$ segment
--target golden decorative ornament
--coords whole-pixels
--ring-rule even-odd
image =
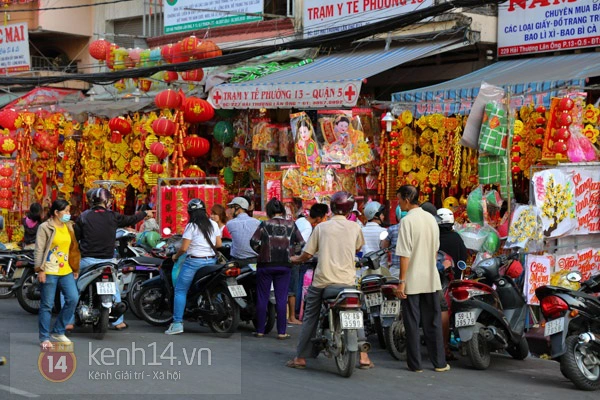
[[[400,147],[400,153],[405,156],[410,156],[413,152],[413,147],[411,144],[407,143],[403,143]]]
[[[513,131],[515,135],[519,135],[523,132],[524,126],[523,122],[519,120],[515,120],[514,124]]]
[[[440,179],[440,173],[438,170],[434,169],[432,169],[429,174],[429,180],[432,185],[436,185],[439,183]]]
[[[403,172],[408,173],[412,170],[412,164],[413,164],[411,160],[407,158],[405,158],[400,161],[400,168]]]
[[[445,117],[441,114],[433,114],[428,117],[428,125],[432,128],[436,130],[442,129],[444,127],[444,123]]]
[[[407,125],[411,124],[413,120],[413,115],[411,111],[410,110],[406,110],[402,112],[401,117],[402,121]]]
[[[149,149],[152,144],[158,141],[158,137],[154,135],[149,135],[146,137],[145,144],[146,148]]]
[[[148,166],[152,165],[152,164],[160,162],[160,160],[154,155],[148,152],[144,158],[144,163]]]

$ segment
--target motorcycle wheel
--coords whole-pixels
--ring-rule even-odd
[[[129,287],[129,290],[127,294],[127,301],[129,308],[132,312],[138,319],[142,319],[140,312],[137,308],[135,300],[141,289],[141,285],[148,277],[143,275],[141,276],[137,275],[131,283]]]
[[[471,340],[464,342],[463,344],[466,348],[467,354],[474,368],[480,370],[484,370],[489,367],[491,359],[490,350],[485,338],[480,334],[480,330],[484,328],[483,324],[477,323],[475,326],[475,331]]]
[[[348,378],[353,374],[358,358],[358,351],[348,351],[347,345],[350,335],[358,335],[356,330],[341,329],[340,322],[336,320],[336,326],[334,336],[341,347],[339,354],[334,358],[339,375]]]
[[[217,312],[217,315],[209,319],[208,325],[212,332],[216,333],[218,337],[226,338],[231,336],[237,329],[240,319],[240,308],[225,288],[221,288],[211,295],[211,300]]]
[[[148,323],[155,326],[163,326],[167,325],[172,321],[173,315],[172,307],[169,304],[162,289],[155,287],[143,287],[135,297],[134,301],[142,319]]]
[[[109,320],[109,316],[110,310],[106,308],[102,307],[101,310],[100,316],[96,324],[93,325],[93,330],[95,339],[99,340],[103,339],[108,330]]]
[[[406,361],[407,357],[407,349],[406,334],[404,326],[402,320],[397,320],[389,327],[384,328],[384,334],[385,344],[387,349],[391,356],[397,360],[402,361]]]
[[[578,336],[573,335],[566,338],[566,352],[561,358],[561,371],[568,379],[572,381],[577,388],[581,390],[591,391],[600,389],[600,365],[597,361],[600,356],[600,354],[594,354],[597,363],[592,363],[589,361],[586,365],[586,359],[591,351],[589,345],[579,343]]]
[[[34,314],[38,314],[40,306],[40,299],[36,299],[32,298],[32,295],[36,289],[36,286],[39,286],[36,276],[33,270],[28,270],[22,278],[23,282],[21,286],[17,289],[15,294],[20,305],[24,310],[30,313]]]
[[[264,334],[269,334],[272,330],[274,327],[276,319],[276,308],[274,304],[270,302],[268,302],[267,309],[267,318],[266,318]],[[255,329],[258,331],[258,327],[257,320],[256,318],[253,318],[252,322]]]
[[[520,341],[516,346],[512,347],[508,347],[506,350],[514,359],[519,360],[523,360],[527,358],[529,354],[529,348],[528,343],[525,337],[522,337]]]
[[[385,349],[387,344],[386,343],[384,336],[384,331],[381,323],[381,319],[380,317],[376,317],[375,319],[374,317],[374,329],[377,335],[378,340],[380,348]]]
[[[11,297],[15,294],[13,290],[12,291],[11,286],[0,286],[0,299],[6,299]],[[5,270],[4,267],[0,267],[0,276],[1,280],[7,282],[13,282],[12,275],[11,273],[8,277],[4,275]]]

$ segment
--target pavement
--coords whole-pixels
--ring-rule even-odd
[[[88,331],[80,329],[70,335],[75,344],[71,349],[64,348],[58,353],[40,353],[37,338],[37,317],[22,310],[14,298],[0,301],[0,356],[7,356],[8,363],[0,368],[0,400],[37,398],[55,400],[79,399],[106,400],[121,399],[146,400],[171,398],[184,399],[359,399],[474,399],[598,399],[598,394],[580,391],[561,375],[557,362],[531,357],[521,362],[496,353],[488,370],[478,371],[471,368],[465,358],[451,363],[452,371],[437,374],[425,355],[422,374],[408,371],[404,362],[396,361],[370,337],[373,347],[370,356],[376,367],[369,370],[357,370],[348,380],[337,375],[334,361],[323,356],[310,361],[306,370],[285,368],[285,362],[293,356],[300,327],[289,326],[290,340],[279,341],[274,333],[262,338],[252,337],[252,326],[242,323],[238,333],[229,338],[216,338],[208,329],[191,322],[185,322],[186,333],[176,336],[163,335],[164,328],[151,326],[129,314],[127,318],[130,328],[124,331],[109,331],[103,341],[93,339]]]

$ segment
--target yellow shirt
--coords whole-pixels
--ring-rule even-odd
[[[55,227],[55,233],[49,253],[45,262],[45,270],[46,274],[64,276],[73,273],[68,261],[68,256],[71,242],[71,238],[67,226],[63,225],[62,227]]]

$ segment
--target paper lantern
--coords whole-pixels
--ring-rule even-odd
[[[229,158],[233,157],[234,153],[234,151],[232,147],[224,147],[223,149],[223,153],[222,153],[225,158]]]
[[[185,138],[183,143],[184,147],[184,155],[188,157],[200,157],[208,153],[210,146],[209,141],[204,138],[194,135],[192,135]]]
[[[0,126],[7,129],[12,130],[16,129],[17,128],[15,124],[19,116],[19,113],[13,109],[5,109],[0,112]]]
[[[115,44],[112,44],[112,43],[105,47],[106,52],[105,55],[106,66],[110,69],[114,69],[115,61],[115,55],[114,51],[119,47]]]
[[[155,96],[154,100],[157,107],[163,109],[174,109],[178,108],[181,104],[181,98],[177,92],[171,89],[166,90],[162,91]]]
[[[160,142],[154,142],[150,147],[150,152],[157,157],[157,158],[162,159],[166,158],[169,154],[168,153],[168,149]]]
[[[164,169],[164,167],[159,163],[154,163],[150,166],[150,170],[152,173],[159,174],[163,173]]]
[[[13,201],[10,199],[0,199],[0,208],[5,209],[11,209],[13,205]]]
[[[172,121],[165,117],[161,117],[155,120],[154,120],[152,124],[152,128],[156,135],[161,136],[173,136],[176,131],[176,124]]]
[[[10,165],[6,164],[4,164],[4,165],[0,167],[0,176],[5,177],[11,177],[13,174],[13,170]]]
[[[180,42],[179,41],[179,45],[181,52],[189,57],[196,49],[200,41],[198,38],[192,35],[184,39]]]
[[[173,50],[172,53],[173,57],[172,59],[172,63],[179,63],[189,61],[190,57],[190,55],[183,52],[181,48],[181,42],[178,42],[177,44],[173,46]]]
[[[7,135],[1,134],[0,137],[0,154],[7,156],[12,154],[17,148],[17,144],[15,136],[11,135]]]
[[[172,63],[173,61],[173,52],[174,48],[172,44],[168,44],[168,45],[163,46],[160,51],[160,53],[163,59],[164,60],[168,63]]]
[[[574,107],[574,102],[571,98],[565,97],[560,100],[558,105],[558,109],[562,111],[569,111],[573,109]]]
[[[152,83],[152,81],[148,79],[139,79],[138,82],[138,87],[141,91],[146,92],[147,92],[151,89]]]
[[[132,132],[132,127],[129,121],[122,117],[116,117],[109,120],[109,127],[111,131],[115,131],[121,134],[122,135],[126,135]]]
[[[223,177],[226,184],[232,184],[234,179],[234,173],[231,167],[226,167],[223,171]]]
[[[12,179],[5,177],[4,178],[0,178],[0,188],[10,188],[13,186],[13,182]]]
[[[59,142],[59,135],[52,131],[38,131],[34,135],[33,140],[33,144],[36,149],[39,152],[45,151],[50,152],[55,151],[58,146]]]
[[[128,50],[128,54],[129,58],[133,61],[135,65],[139,65],[140,63],[142,49],[136,47],[135,49],[130,49]]]
[[[186,99],[184,107],[183,106],[184,117],[187,122],[194,123],[199,123],[208,121],[214,117],[214,110],[212,106],[206,101],[202,99],[195,97],[190,97]]]
[[[183,170],[183,175],[186,177],[206,177],[206,173],[199,167],[195,165],[193,165]]]
[[[169,83],[177,80],[179,76],[178,76],[177,72],[173,71],[163,71],[163,73],[162,80],[167,83]]]
[[[213,42],[209,40],[203,40],[197,47],[192,56],[196,59],[203,59],[217,57],[222,55],[221,49]]]
[[[187,71],[181,72],[181,76],[184,81],[201,82],[204,76],[204,72],[202,68],[194,70]]]
[[[94,59],[102,61],[106,60],[107,50],[110,46],[110,42],[103,39],[100,39],[93,42],[89,45],[89,53]]]
[[[10,189],[4,188],[2,189],[0,189],[0,198],[3,199],[12,199],[13,195],[13,193]]]
[[[219,121],[215,126],[213,131],[213,135],[217,141],[221,143],[226,144],[230,143],[235,137],[235,132],[232,123],[228,121]]]

